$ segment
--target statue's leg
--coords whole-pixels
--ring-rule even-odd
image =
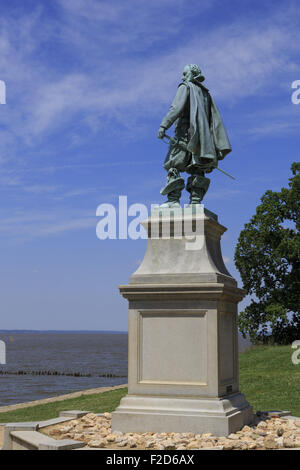
[[[167,202],[161,205],[160,207],[181,207],[179,202],[182,190],[185,186],[184,179],[180,177],[180,171],[176,168],[173,167],[168,170],[167,181],[166,186],[159,192],[163,195],[167,195]]]
[[[206,193],[210,184],[210,179],[209,179],[204,176],[204,172],[200,170],[197,170],[188,178],[186,188],[189,193],[190,191],[190,204],[200,204]]]

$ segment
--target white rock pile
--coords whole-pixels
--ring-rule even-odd
[[[94,448],[121,449],[189,450],[194,449],[237,450],[256,450],[291,448],[300,448],[300,419],[288,419],[277,417],[264,419],[256,417],[256,425],[250,426],[244,426],[242,430],[225,437],[217,437],[210,433],[198,434],[190,433],[133,433],[111,432],[111,413],[105,413],[100,416],[90,413],[81,418],[72,420],[65,423],[45,428],[43,432],[57,439],[72,439],[83,442],[89,447]]]

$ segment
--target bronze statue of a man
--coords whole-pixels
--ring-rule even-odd
[[[169,150],[164,163],[164,167],[168,172],[166,185],[161,191],[161,195],[167,195],[168,199],[161,207],[180,207],[179,203],[181,192],[185,185],[183,180],[180,176],[180,172],[186,172],[191,175],[187,181],[186,189],[190,194],[190,204],[200,204],[209,186],[211,180],[204,176],[218,166],[218,161],[224,158],[231,150],[231,146],[222,120],[215,103],[208,90],[203,84],[204,78],[199,67],[193,63],[185,66],[182,77],[182,81],[179,85],[177,92],[169,111],[162,121],[158,133],[158,138],[163,139],[166,131],[176,120],[175,138],[170,140]]]

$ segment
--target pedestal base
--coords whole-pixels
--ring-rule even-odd
[[[253,416],[252,409],[242,393],[236,393],[223,398],[199,398],[195,399],[191,398],[180,398],[133,396],[128,395],[122,399],[120,405],[112,415],[112,431],[133,432],[192,432],[196,434],[207,433],[211,433],[217,436],[224,436],[237,431],[247,424],[251,424]]]
[[[120,405],[112,415],[112,429],[124,432],[192,432],[197,434],[210,432],[216,435],[227,435],[240,429],[252,421],[252,409],[239,391],[238,382],[238,350],[237,303],[244,297],[245,291],[241,290],[224,265],[220,245],[220,238],[226,229],[218,223],[216,215],[204,210],[203,206],[197,205],[192,208],[154,211],[149,219],[142,224],[148,231],[147,250],[142,264],[131,277],[128,285],[120,286],[121,294],[129,300],[129,334],[128,395],[122,399]]]

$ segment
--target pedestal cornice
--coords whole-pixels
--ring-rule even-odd
[[[192,284],[136,284],[120,285],[119,288],[122,296],[130,301],[135,300],[178,300],[182,300],[186,299],[191,300],[213,300],[217,301],[222,300],[226,301],[238,302],[242,300],[246,294],[246,291],[235,286],[222,283],[194,283]]]

